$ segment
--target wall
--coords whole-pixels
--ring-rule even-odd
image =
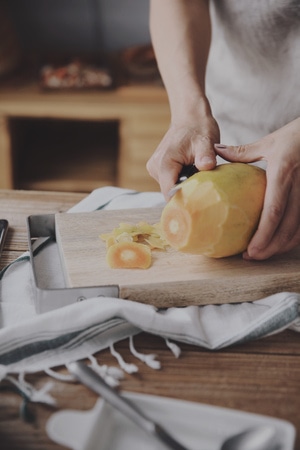
[[[64,53],[96,53],[100,50],[113,51],[139,44],[145,44],[150,42],[148,21],[149,0],[12,0],[7,0],[7,5],[10,11],[24,50],[32,50],[40,52]]]

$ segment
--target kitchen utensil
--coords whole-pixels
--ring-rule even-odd
[[[168,193],[169,198],[171,198],[180,188],[181,190],[181,183],[193,175],[198,172],[198,170],[195,165],[186,165],[188,166],[183,166],[183,167],[178,177],[178,179],[176,183],[170,190]]]
[[[3,250],[4,244],[6,237],[8,229],[8,221],[5,219],[0,219],[0,258]]]
[[[256,426],[235,435],[225,440],[222,445],[220,450],[275,450],[275,443],[274,439],[275,435],[275,429],[270,426],[265,426]]]
[[[68,370],[81,382],[99,395],[118,410],[124,414],[147,433],[160,441],[167,447],[174,450],[186,450],[188,449],[176,440],[160,425],[151,419],[139,408],[127,398],[124,397],[106,383],[104,379],[93,370],[81,361],[78,361],[67,364]],[[250,428],[226,439],[221,446],[221,450],[272,450],[271,446],[274,442],[275,431],[274,427],[265,425],[259,426],[260,425]]]
[[[97,285],[71,287],[67,288],[63,273],[60,255],[55,244],[56,237],[55,222],[55,214],[47,214],[45,215],[32,215],[27,218],[28,243],[34,282],[35,292],[34,300],[36,312],[39,314],[78,302],[93,297],[119,297],[119,291],[118,286],[114,285],[106,286],[105,283],[97,283]],[[45,264],[41,264],[38,255],[42,248],[48,255],[45,259]],[[50,277],[51,281],[45,279],[43,268],[50,273],[55,273],[55,276]]]
[[[192,450],[220,450],[223,442],[244,430],[259,426],[267,426],[276,430],[275,439],[276,444],[272,450],[293,450],[295,446],[296,430],[294,425],[287,421],[273,417],[261,415],[239,410],[161,396],[122,391],[122,396],[130,400],[158,422],[163,424],[172,434]],[[87,410],[69,409],[62,409],[55,412],[51,415],[46,424],[46,431],[51,440],[65,447],[75,450],[122,450],[126,449],[135,450],[157,450],[163,446],[157,440],[157,446],[153,438],[147,434],[123,414],[99,396],[92,408]]]
[[[165,444],[169,449],[178,450],[188,450],[171,436],[163,427],[146,416],[145,413],[129,400],[123,397],[107,384],[102,377],[82,362],[81,361],[69,363],[67,366],[68,370],[80,381],[102,397],[113,406],[123,413],[146,432]]]

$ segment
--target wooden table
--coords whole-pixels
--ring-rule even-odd
[[[143,333],[134,339],[137,350],[156,353],[162,364],[161,370],[156,371],[137,361],[129,351],[127,339],[116,345],[116,349],[120,352],[126,361],[138,364],[139,372],[132,375],[126,375],[121,384],[121,389],[137,392],[171,397],[242,410],[259,414],[268,415],[287,420],[296,426],[298,434],[295,450],[300,448],[300,356],[299,335],[291,331],[285,331],[280,334],[249,343],[214,352],[188,345],[180,345],[182,353],[179,359],[175,358],[161,338]],[[37,418],[34,423],[23,423],[19,417],[20,396],[12,392],[1,389],[0,414],[0,450],[47,450],[63,448],[50,441],[45,432],[45,423],[55,410],[70,408],[85,410],[94,407],[97,396],[79,384],[55,381],[52,393],[57,400],[57,408],[34,404],[32,408]],[[66,210],[85,197],[81,194],[26,191],[0,190],[0,218],[9,219],[10,225],[8,237],[1,260],[1,268],[27,249],[27,239],[25,218],[31,214],[53,213]],[[37,387],[43,386],[50,378],[43,373],[39,373],[25,378]],[[117,365],[116,361],[107,350],[96,355],[100,364]]]

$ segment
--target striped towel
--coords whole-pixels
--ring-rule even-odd
[[[136,351],[133,344],[133,337],[143,331],[161,336],[174,354],[178,356],[180,352],[179,343],[187,343],[213,350],[273,334],[288,328],[300,332],[300,322],[299,313],[300,297],[298,293],[283,292],[252,302],[233,304],[194,306],[161,310],[149,305],[117,298],[103,298],[100,303],[96,297],[39,315],[35,312],[34,301],[35,293],[29,254],[25,253],[0,273],[0,379],[11,378],[13,374],[19,374],[19,379],[23,374],[47,370],[49,374],[54,368],[88,356],[93,363],[93,354],[105,348],[110,348],[122,369],[128,372],[137,370],[135,365],[126,363],[114,348],[114,343],[129,337],[130,347],[135,356],[154,368],[161,367],[154,355],[145,355]],[[69,212],[84,212],[104,209],[108,210],[117,209],[164,206],[162,194],[155,192],[142,193],[131,190],[112,187],[103,187],[95,190],[82,201],[73,207]],[[55,268],[43,275],[55,278]]]

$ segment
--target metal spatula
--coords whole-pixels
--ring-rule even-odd
[[[151,419],[131,401],[121,395],[105,382],[102,377],[89,367],[82,362],[74,362],[67,364],[68,370],[81,382],[95,392],[100,395],[109,403],[125,415],[146,432],[159,441],[164,444],[166,448],[177,450],[189,450],[171,436],[166,430]],[[274,450],[274,439],[276,434],[274,427],[265,425],[257,425],[228,438],[224,441],[220,448],[225,450]]]
[[[175,450],[189,450],[176,440],[160,425],[159,425],[151,419],[131,401],[121,395],[104,381],[105,380],[92,369],[82,362],[78,361],[67,364],[68,370],[81,382],[95,392],[100,395],[109,403],[125,415],[146,432],[164,444],[167,448]]]

